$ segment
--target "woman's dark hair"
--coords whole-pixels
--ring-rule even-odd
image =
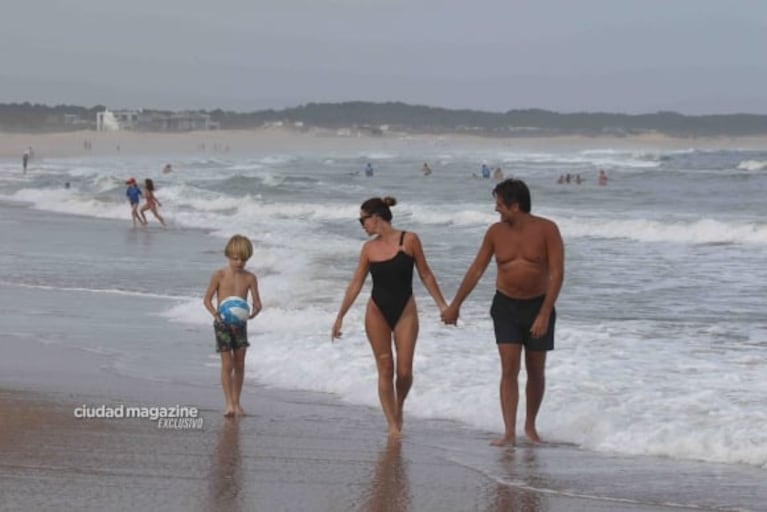
[[[145,188],[150,191],[153,191],[154,189],[153,179],[147,178],[145,180]]]
[[[493,197],[500,197],[505,206],[509,207],[516,202],[522,212],[529,213],[531,210],[531,198],[529,189],[525,183],[521,180],[510,178],[498,183],[493,191]]]
[[[382,198],[378,197],[369,199],[363,202],[360,209],[371,215],[375,215],[390,223],[393,216],[389,207],[395,206],[397,202],[395,198],[387,196]]]

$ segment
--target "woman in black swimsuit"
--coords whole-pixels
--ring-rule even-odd
[[[420,279],[442,312],[447,306],[437,282],[428,265],[419,239],[416,233],[396,230],[391,224],[392,215],[390,209],[397,201],[391,197],[369,199],[362,204],[359,221],[367,234],[377,236],[363,245],[357,267],[347,289],[332,330],[332,339],[340,338],[343,318],[359,294],[369,272],[373,277],[373,290],[366,309],[365,322],[366,332],[375,357],[378,371],[378,389],[380,402],[389,427],[389,435],[399,435],[402,430],[404,401],[412,384],[412,362],[419,327],[417,310],[412,290],[413,266],[417,269]],[[392,334],[394,349],[395,355],[392,350]]]

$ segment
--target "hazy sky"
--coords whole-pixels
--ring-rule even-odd
[[[3,0],[0,21],[0,102],[32,101],[49,104],[106,105],[112,108],[220,108],[244,111],[295,106],[309,102],[368,101],[396,101],[433,106],[501,111],[522,108],[543,108],[566,112],[601,111],[634,113],[673,110],[688,114],[741,112],[767,114],[767,0],[179,0]]]

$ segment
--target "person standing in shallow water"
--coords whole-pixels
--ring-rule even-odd
[[[397,202],[391,197],[369,199],[361,205],[359,221],[366,233],[375,237],[363,245],[355,271],[346,291],[331,333],[332,340],[342,337],[343,318],[359,294],[369,272],[373,277],[373,291],[366,307],[365,326],[367,336],[375,358],[378,374],[378,391],[380,403],[388,425],[389,436],[400,436],[403,425],[403,409],[405,400],[412,384],[412,369],[415,346],[419,328],[419,320],[412,288],[413,267],[417,269],[420,279],[442,312],[447,306],[436,280],[427,263],[419,237],[415,233],[398,230],[391,224],[392,216],[391,209]]]
[[[145,213],[149,209],[158,221],[165,227],[165,223],[163,218],[159,213],[157,209],[161,204],[154,194],[154,184],[152,179],[148,178],[145,181],[145,203],[141,208],[139,212],[144,225],[147,225],[147,221]]]
[[[518,400],[518,377],[523,353],[527,373],[525,434],[533,443],[541,442],[536,426],[536,419],[545,392],[545,365],[547,352],[553,349],[556,314],[554,306],[563,282],[564,272],[564,247],[557,225],[550,220],[532,215],[530,191],[522,180],[508,179],[496,185],[493,193],[501,219],[487,230],[475,259],[467,271],[451,304],[441,315],[445,323],[455,325],[459,316],[460,306],[476,285],[494,256],[497,266],[496,293],[491,306],[495,335],[501,363],[500,401],[505,428],[504,436],[490,443],[497,446],[515,444],[516,419]]]
[[[145,225],[145,221],[138,211],[138,206],[140,201],[140,197],[143,195],[135,180],[135,178],[131,177],[126,182],[127,187],[126,191],[126,195],[129,201],[131,208],[131,217],[134,229],[137,223],[141,225]]]

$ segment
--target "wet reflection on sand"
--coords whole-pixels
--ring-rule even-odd
[[[238,511],[243,510],[243,502],[245,498],[246,485],[243,476],[242,459],[239,440],[240,428],[240,419],[223,420],[218,433],[216,446],[211,458],[211,465],[208,478],[209,484],[208,510],[231,511]]]
[[[361,510],[368,512],[405,512],[410,509],[411,501],[410,487],[407,472],[407,466],[403,461],[401,453],[402,443],[400,438],[390,437],[385,447],[381,450],[369,488],[366,502]]]
[[[507,511],[544,512],[547,508],[544,496],[539,492],[535,492],[530,489],[545,487],[545,481],[540,475],[536,458],[536,450],[533,446],[521,450],[517,449],[504,451],[498,462],[501,472],[501,480],[496,484],[494,500],[489,506],[488,512]]]

